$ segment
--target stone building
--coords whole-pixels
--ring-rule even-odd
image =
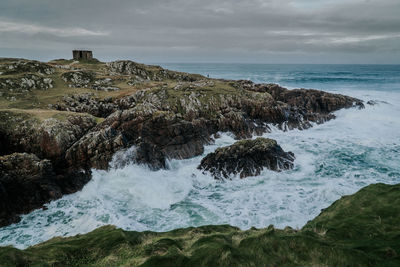
[[[92,51],[84,50],[73,50],[73,59],[76,60],[91,60],[93,59],[93,55]]]

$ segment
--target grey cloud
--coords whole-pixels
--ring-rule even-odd
[[[321,0],[317,1],[305,0],[254,0],[248,1],[228,0],[220,1],[202,0],[137,0],[133,1],[123,0],[71,0],[67,1],[55,0],[3,0],[0,4],[0,56],[6,56],[12,51],[49,49],[64,54],[63,50],[78,47],[94,48],[99,58],[107,58],[130,56],[146,61],[158,60],[173,61],[251,61],[270,60],[290,62],[308,61],[318,59],[325,62],[341,60],[346,63],[349,58],[358,62],[398,63],[400,59],[400,0]]]

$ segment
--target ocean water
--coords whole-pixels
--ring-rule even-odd
[[[47,240],[55,236],[69,236],[88,232],[102,225],[112,224],[127,230],[137,230],[167,231],[178,228],[211,224],[230,224],[245,229],[266,227],[271,224],[281,228],[287,226],[300,228],[341,196],[354,193],[364,186],[379,182],[391,184],[400,183],[400,65],[266,65],[216,64],[164,64],[163,66],[171,69],[209,75],[216,78],[237,79],[250,79],[256,82],[274,82],[290,88],[315,88],[357,97],[365,101],[374,100],[377,104],[373,106],[367,105],[364,110],[352,109],[336,111],[337,119],[304,131],[295,130],[284,132],[274,129],[263,136],[276,139],[284,150],[295,152],[295,169],[278,173],[266,170],[259,176],[222,182],[202,173],[196,169],[203,156],[219,147],[236,142],[229,133],[222,133],[215,143],[206,147],[204,155],[186,160],[171,160],[169,170],[151,171],[146,167],[133,164],[120,166],[120,160],[134,152],[134,148],[120,152],[113,163],[114,167],[107,172],[94,170],[92,180],[81,191],[50,203],[47,210],[37,210],[23,216],[21,222],[0,229],[0,245],[11,245],[22,248]]]

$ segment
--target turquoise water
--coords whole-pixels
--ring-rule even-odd
[[[289,88],[311,88],[327,90],[339,90],[344,89],[365,90],[396,91],[400,90],[400,65],[341,65],[305,64],[301,65],[297,64],[191,64],[187,63],[181,64],[170,64],[161,64],[161,66],[168,69],[200,74],[214,78],[231,79],[244,79],[251,80],[258,83],[277,83]]]
[[[343,195],[350,194],[371,183],[400,183],[400,66],[346,65],[277,65],[169,64],[164,66],[173,69],[203,74],[225,79],[251,79],[257,82],[274,82],[290,88],[300,87],[321,89],[353,96],[366,100],[375,100],[378,104],[373,106],[367,105],[364,110],[350,109],[336,112],[337,119],[304,131],[296,130],[285,132],[275,129],[264,136],[276,139],[283,148],[295,152],[296,158],[294,170],[277,173],[265,170],[260,176],[223,182],[216,181],[195,169],[203,156],[187,160],[172,160],[169,170],[151,171],[145,167],[132,164],[120,166],[119,159],[134,153],[134,148],[120,152],[113,162],[114,166],[110,171],[94,171],[93,179],[79,192],[50,203],[47,210],[38,210],[24,216],[20,223],[0,229],[0,245],[12,245],[22,248],[47,240],[55,236],[68,236],[90,231],[102,225],[111,224],[130,230],[142,230],[165,231],[177,228],[210,224],[230,224],[245,229],[252,227],[265,227],[272,224],[278,227],[290,226],[299,228]],[[224,133],[214,144],[206,147],[205,155],[221,146],[229,145],[235,141],[229,133]]]

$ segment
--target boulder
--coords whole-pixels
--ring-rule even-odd
[[[230,146],[219,148],[214,152],[209,154],[203,159],[198,167],[200,169],[210,173],[217,179],[229,178],[233,175],[238,175],[242,178],[259,175],[264,168],[265,168],[275,171],[293,169],[295,156],[292,152],[286,152],[279,146],[275,140],[260,137],[253,140],[242,140],[237,142]]]

